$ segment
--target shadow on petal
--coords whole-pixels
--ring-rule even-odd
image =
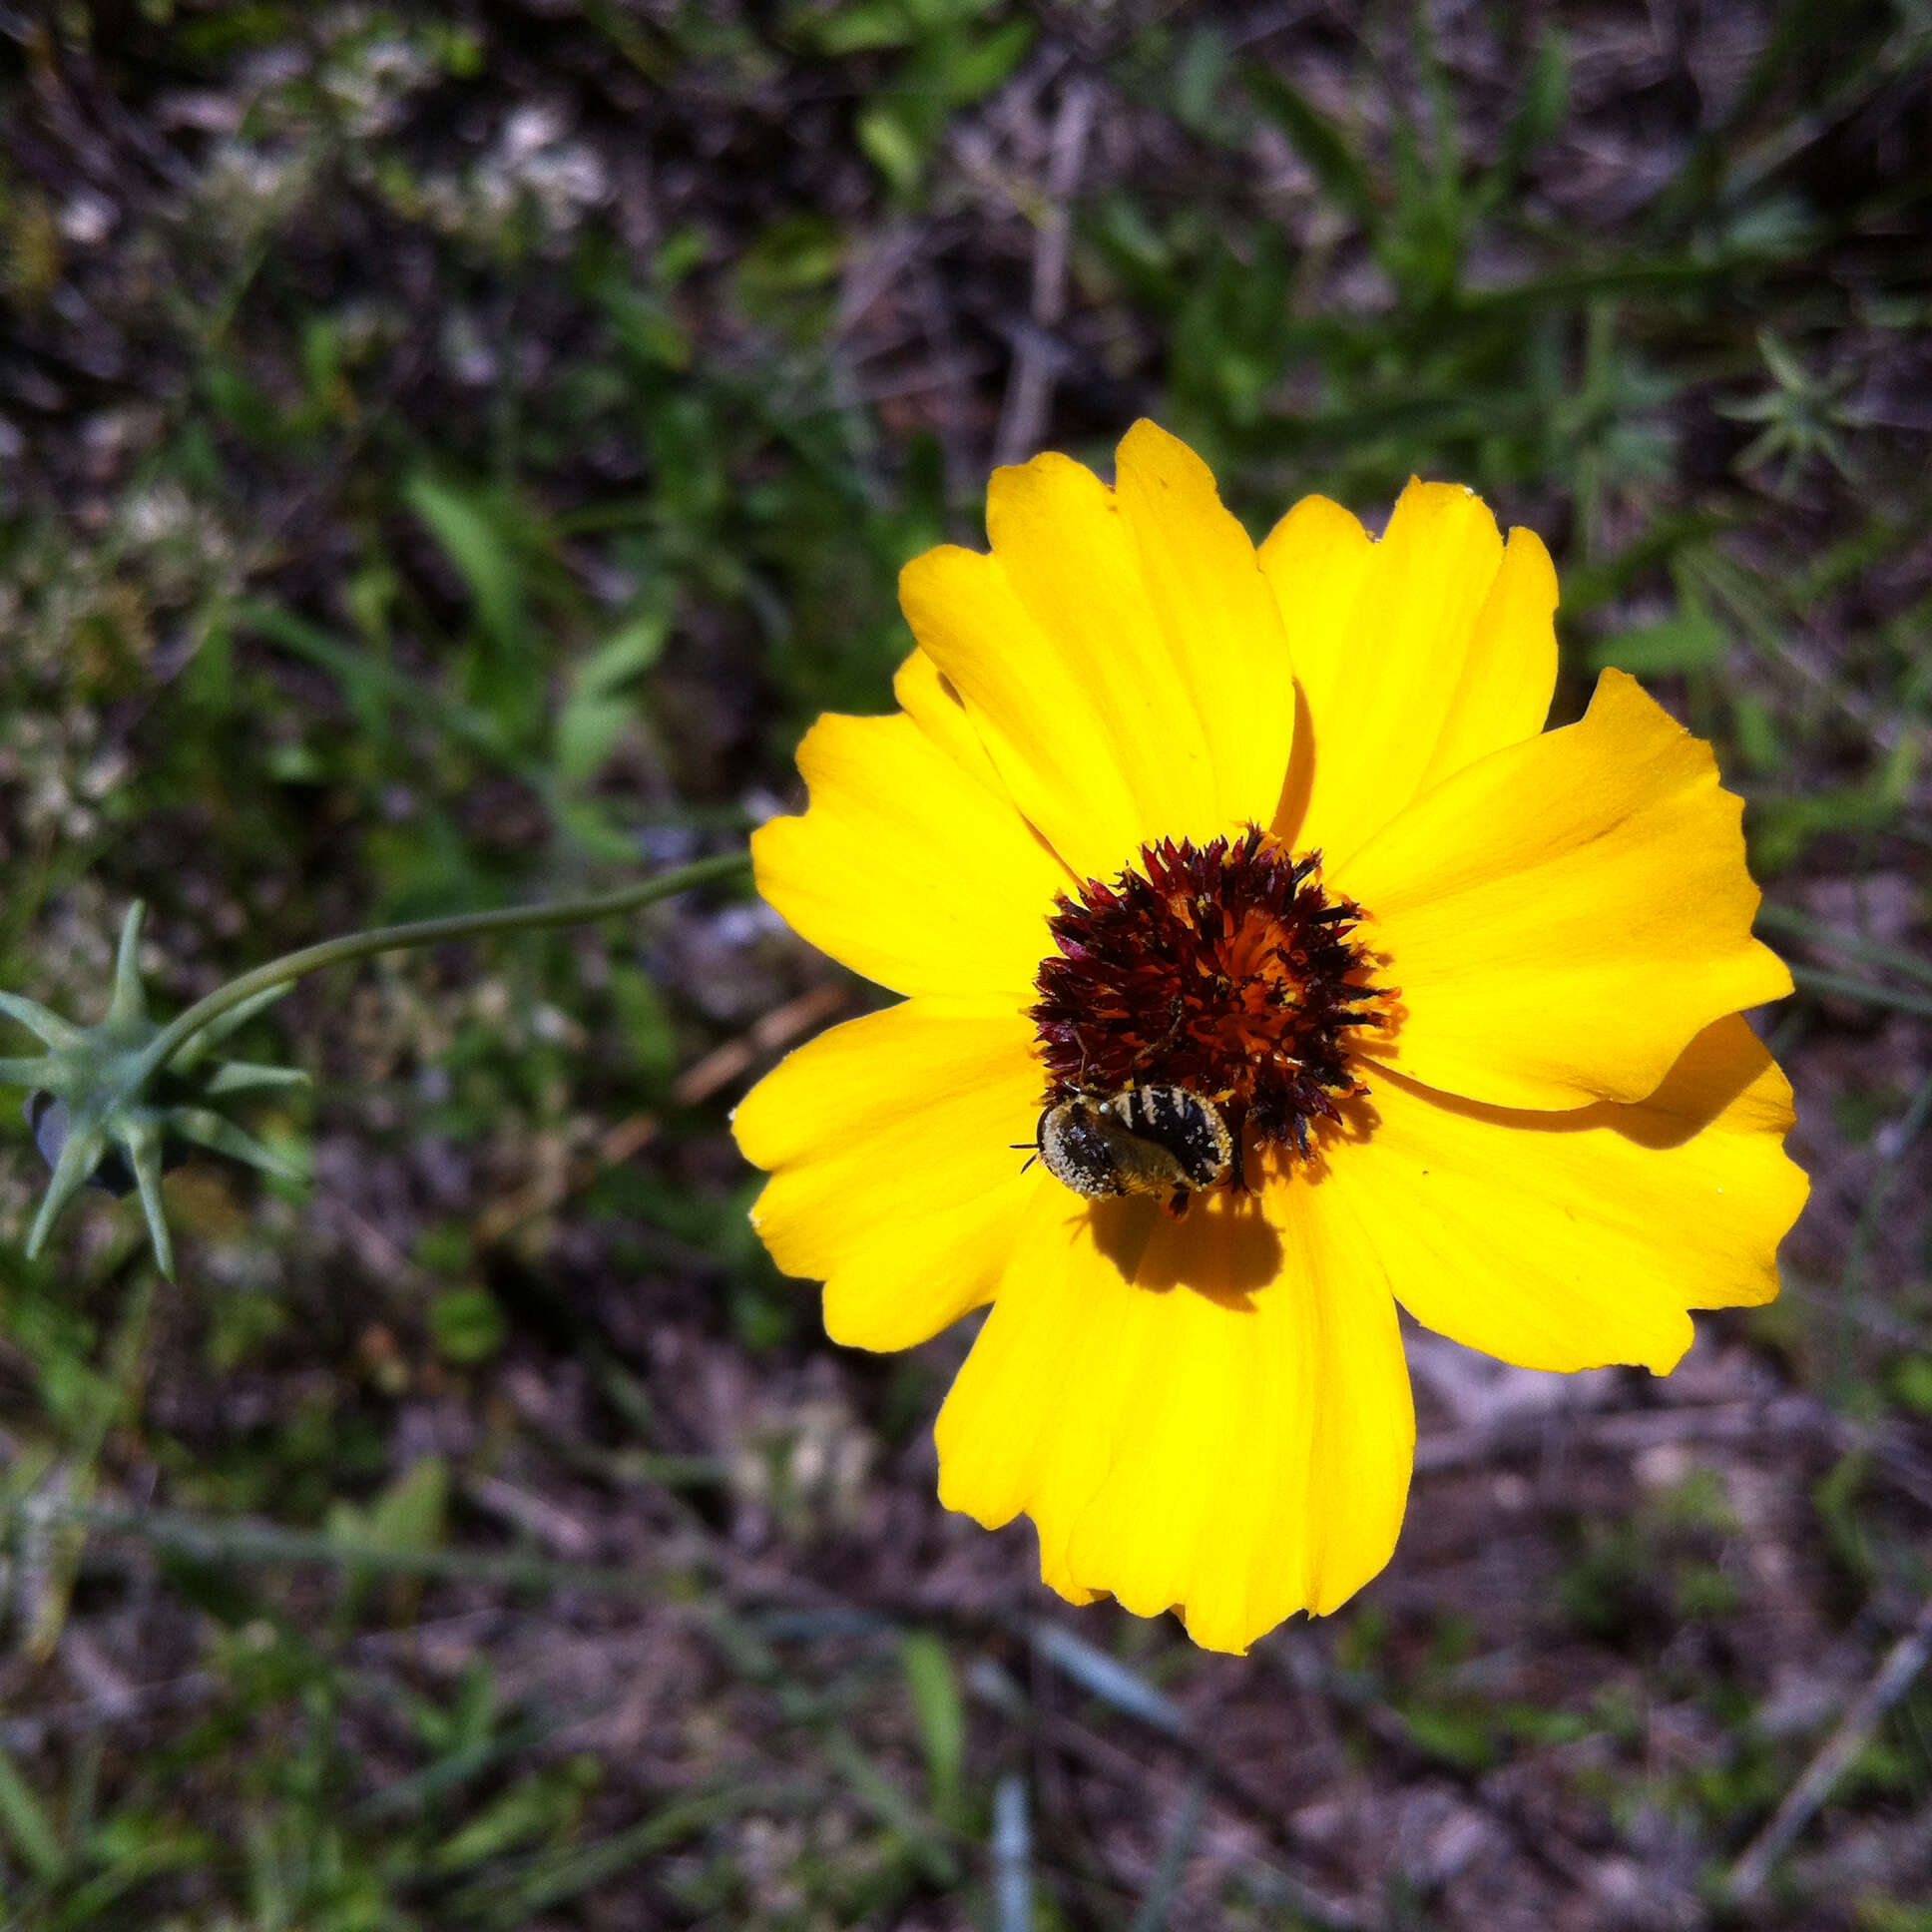
[[[1235,1196],[1222,1191],[1194,1198],[1182,1218],[1171,1218],[1150,1199],[1097,1202],[1090,1210],[1094,1244],[1135,1286],[1159,1294],[1186,1287],[1233,1310],[1249,1310],[1252,1295],[1279,1277],[1283,1256],[1281,1240],[1264,1215],[1259,1196]]]
[[[1502,1108],[1443,1093],[1386,1068],[1373,1069],[1371,1079],[1385,1079],[1423,1098],[1443,1111],[1468,1119],[1540,1135],[1571,1135],[1608,1128],[1634,1144],[1658,1152],[1683,1147],[1715,1122],[1772,1069],[1771,1055],[1739,1014],[1706,1026],[1687,1047],[1656,1091],[1643,1101],[1626,1104],[1608,1101],[1584,1108],[1551,1112]]]

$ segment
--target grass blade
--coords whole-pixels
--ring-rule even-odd
[[[1082,1688],[1123,1714],[1177,1739],[1187,1737],[1187,1720],[1180,1708],[1125,1665],[1060,1626],[1042,1621],[1033,1624],[1031,1636],[1040,1653]]]
[[[1850,975],[1802,966],[1790,968],[1795,985],[1808,991],[1835,994],[1874,1005],[1932,1019],[1932,996],[1920,995],[1862,980]]]
[[[1255,108],[1285,136],[1330,195],[1348,213],[1372,231],[1378,214],[1373,186],[1368,173],[1335,126],[1295,87],[1270,69],[1255,62],[1243,71],[1242,82]]]
[[[930,1632],[909,1633],[900,1644],[901,1663],[919,1725],[934,1814],[943,1821],[955,1819],[960,1805],[965,1741],[965,1712],[957,1678],[946,1646]]]
[[[1022,1775],[1010,1772],[1001,1778],[994,1791],[991,1854],[995,1932],[1031,1932],[1033,1890],[1031,1860],[1031,1833],[1027,1787]]]
[[[1207,1776],[1201,1773],[1192,1781],[1165,1835],[1160,1860],[1132,1923],[1131,1932],[1164,1932],[1185,1867],[1197,1841],[1205,1813],[1207,1793]]]
[[[0,1826],[23,1860],[45,1884],[58,1884],[67,1868],[67,1859],[44,1809],[8,1752],[0,1746]]]

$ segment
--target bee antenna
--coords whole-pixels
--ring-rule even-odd
[[[1023,1164],[1020,1174],[1023,1176],[1040,1159],[1037,1149],[1030,1157],[1027,1163]],[[1017,1144],[1023,1146],[1027,1144]]]

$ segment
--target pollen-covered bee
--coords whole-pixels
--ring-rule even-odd
[[[1181,1087],[1136,1086],[1109,1095],[1077,1095],[1048,1107],[1039,1118],[1033,1148],[1046,1169],[1072,1191],[1090,1199],[1138,1195],[1166,1198],[1170,1211],[1179,1213],[1192,1194],[1220,1184],[1238,1164],[1233,1136],[1216,1104]]]

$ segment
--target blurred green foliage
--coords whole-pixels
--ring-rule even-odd
[[[897,567],[938,540],[972,541],[1012,342],[1025,336],[1054,89],[1076,72],[1105,90],[1089,176],[1074,202],[1053,441],[1098,463],[1142,409],[1193,441],[1256,532],[1309,489],[1378,516],[1411,472],[1465,480],[1548,537],[1560,561],[1567,710],[1606,665],[1649,678],[1721,749],[1762,873],[1794,882],[1923,858],[1932,607],[1919,555],[1932,503],[1913,385],[1932,318],[1921,114],[1932,32],[1922,6],[1777,4],[1743,71],[1654,170],[1628,127],[1599,209],[1552,192],[1608,140],[1582,34],[1552,21],[1487,67],[1411,7],[1282,26],[1268,7],[1067,9],[960,0],[457,11],[157,3],[51,9],[0,88],[26,139],[0,165],[6,444],[0,451],[0,979],[70,1012],[109,984],[111,932],[128,897],[152,900],[164,1005],[321,932],[569,890],[736,837],[790,785],[789,749],[820,709],[883,710],[906,639],[892,595]],[[727,1085],[682,1099],[677,1077],[797,991],[798,962],[739,904],[318,985],[253,1031],[317,1078],[262,1134],[353,1149],[404,1205],[320,1169],[343,1238],[308,1254],[300,1197],[189,1169],[169,1185],[197,1264],[160,1304],[128,1217],[103,1202],[39,1261],[0,1245],[0,1591],[18,1686],[47,1669],[71,1620],[154,1594],[196,1635],[163,1709],[0,1719],[0,1923],[29,1927],[384,1928],[645,1923],[882,1927],[941,1901],[996,1929],[1164,1922],[1202,1828],[1203,1800],[1179,1782],[1132,1897],[1085,1853],[1026,1836],[1046,1736],[1106,1729],[1212,1769],[1178,1699],[1201,1665],[1164,1630],[1110,1640],[926,1614],[735,1609],[731,1509],[835,1565],[871,1442],[898,1452],[936,1400],[930,1364],[881,1370],[861,1424],[815,1396],[746,1423],[736,1460],[680,1438],[642,1378],[635,1301],[653,1294],[779,1386],[807,1377],[814,1324],[747,1227],[752,1186],[718,1137]],[[1465,1626],[1359,1607],[1285,1658],[1364,1762],[1384,1753],[1480,1802],[1486,1777],[1531,1763],[1632,1838],[1668,1818],[1692,1872],[1738,1849],[1816,1741],[1759,1722],[1739,1522],[1706,1471],[1624,1513],[1582,1513],[1543,1615],[1596,1675],[1521,1695]],[[461,1619],[575,1593],[671,1606],[684,1784],[572,1742],[593,1701],[507,1688]],[[1798,1281],[1758,1344],[1867,1421],[1932,1411],[1932,1302],[1874,1310],[1851,1263],[1840,1279]],[[1837,1616],[1932,1582],[1862,1451],[1835,1461],[1808,1498]],[[519,1455],[625,1501],[665,1555],[648,1575],[561,1557],[519,1486]],[[1932,1791],[1925,1692],[1904,1701],[1842,1798],[1891,1820]],[[1793,1025],[1906,1011],[1924,964],[1867,948]],[[1230,1926],[1323,1923],[1269,1850],[1244,1854],[1216,1909]],[[1902,1074],[1839,1087],[1845,1138],[1896,1176]],[[518,1373],[561,1362],[583,1429],[518,1404]],[[144,1483],[181,1517],[109,1532],[91,1512]],[[408,1639],[440,1589],[459,1663],[432,1671]],[[24,1233],[35,1158],[16,1123],[0,1211]],[[1922,1907],[1877,1893],[1844,1906],[1877,1932],[1920,1927]],[[599,1162],[599,1129],[647,1118],[650,1161]],[[1667,1708],[1710,1746],[1688,1768],[1654,1746]],[[539,1206],[494,1239],[482,1215],[536,1184]],[[453,1406],[467,1421],[449,1444],[402,1425]],[[1385,1922],[1434,1922],[1406,1890]]]

